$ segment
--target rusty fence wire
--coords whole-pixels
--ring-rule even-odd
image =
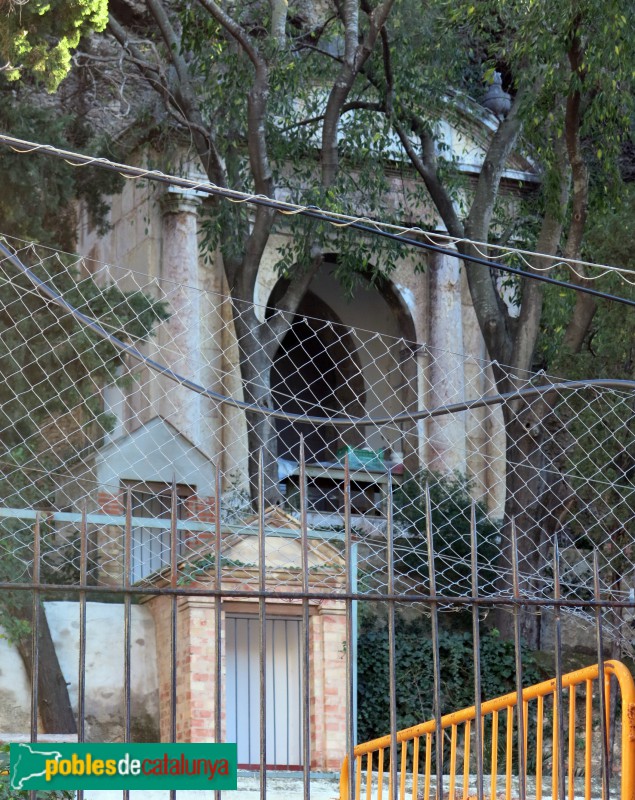
[[[310,797],[313,773],[337,772],[346,755],[351,773],[343,793],[355,792],[353,755],[361,696],[357,684],[357,632],[361,610],[385,619],[389,719],[385,791],[392,798],[442,792],[455,745],[427,747],[428,778],[404,783],[414,753],[398,748],[397,686],[399,618],[425,617],[432,648],[432,728],[424,733],[445,742],[442,716],[457,710],[442,686],[439,639],[447,629],[464,629],[472,645],[476,719],[483,700],[479,656],[480,632],[494,628],[514,643],[517,702],[523,685],[522,646],[553,653],[553,715],[573,715],[544,725],[544,769],[554,780],[542,796],[575,797],[576,763],[596,777],[580,791],[585,798],[619,793],[622,722],[616,688],[598,679],[588,720],[589,757],[572,734],[577,713],[563,687],[567,654],[583,650],[602,677],[605,659],[631,658],[635,583],[634,384],[617,380],[565,382],[544,374],[508,374],[510,393],[498,395],[494,380],[505,367],[396,336],[390,324],[372,332],[338,318],[319,318],[320,300],[292,315],[112,265],[96,263],[4,237],[0,255],[0,582],[7,634],[1,660],[17,647],[28,684],[29,708],[16,706],[0,720],[6,735],[71,734],[83,739],[198,741],[238,739],[240,766],[257,771],[260,796],[266,797],[273,768],[295,769],[302,777],[301,796]],[[120,677],[110,726],[91,686],[96,641],[110,629],[119,631]],[[513,786],[509,775],[529,772],[523,740],[537,735],[535,719],[521,702],[514,723],[505,734],[516,749],[503,766],[506,796],[526,797],[524,780]],[[465,778],[449,792],[482,797],[486,730],[474,724],[461,754]],[[49,658],[57,650],[68,693],[75,731],[46,716]],[[360,796],[374,797],[383,779],[371,775]],[[146,696],[138,687],[143,681],[156,688]],[[498,798],[495,779],[486,792]]]

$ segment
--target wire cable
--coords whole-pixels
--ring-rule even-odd
[[[459,257],[463,261],[578,292],[585,293],[595,297],[635,307],[635,300],[606,293],[589,287],[551,278],[538,271],[530,272],[502,264],[497,260],[494,264],[483,257],[455,251],[428,241],[423,241],[390,231],[387,224],[375,222],[365,217],[352,217],[323,210],[317,207],[297,205],[260,195],[246,193],[209,183],[169,175],[157,170],[150,170],[110,161],[102,157],[87,156],[58,148],[0,134],[0,143],[10,146],[14,151],[26,154],[36,152],[61,158],[73,166],[86,166],[93,165],[119,174],[128,179],[144,179],[175,186],[195,192],[223,198],[235,203],[253,204],[269,208],[290,216],[298,215],[326,222],[338,228],[349,228],[371,235],[375,235],[419,249],[455,258]],[[424,230],[391,226],[410,234],[429,236]],[[483,243],[462,239],[455,239],[459,243],[477,247],[490,247]],[[551,258],[545,254],[534,253],[535,258]],[[558,264],[568,265],[568,260],[559,259]],[[597,266],[601,269],[612,270],[609,266]]]
[[[123,341],[103,328],[101,324],[75,308],[54,289],[38,278],[32,270],[23,264],[19,258],[0,242],[0,253],[25,275],[44,297],[61,307],[95,334],[135,360],[175,382],[215,402],[225,404],[249,412],[286,420],[324,424],[325,417],[291,413],[246,402],[219,393],[201,385],[142,353],[137,347]],[[422,419],[446,415],[493,405],[504,404],[516,399],[534,397],[556,391],[570,391],[575,389],[600,387],[628,391],[635,391],[635,380],[605,379],[595,379],[584,381],[569,381],[539,385],[504,393],[446,405],[437,408],[420,410],[379,418],[369,416],[351,417],[329,417],[328,424],[340,427],[353,427],[369,425],[388,425],[403,422],[415,422]]]
[[[422,235],[433,243],[443,242],[447,245],[456,246],[466,243],[475,248],[480,255],[492,261],[512,255],[519,257],[530,267],[539,272],[548,271],[564,265],[580,278],[587,281],[597,280],[608,272],[615,272],[621,274],[630,284],[635,285],[635,270],[548,254],[516,247],[455,236],[440,231],[428,231],[416,226],[405,226],[387,222],[374,220],[366,216],[356,216],[334,212],[328,212],[315,206],[304,206],[286,201],[276,201],[278,210],[284,214],[293,215],[305,210],[319,211],[340,223],[340,228],[358,222],[378,229],[382,228],[397,233],[400,237],[406,234]],[[0,143],[8,144],[15,152],[24,153],[42,151],[65,158],[71,166],[84,166],[95,163],[103,165],[110,164],[118,168],[123,177],[130,178],[141,177],[162,176],[174,183],[185,181],[193,191],[216,190],[228,199],[238,202],[256,202],[257,197],[264,200],[270,199],[265,196],[230,190],[207,181],[202,182],[169,175],[156,170],[146,171],[124,164],[117,164],[106,159],[84,156],[85,161],[80,163],[73,160],[69,156],[77,156],[81,158],[81,154],[73,153],[48,145],[43,145],[0,134]],[[601,270],[601,275],[588,275],[578,271],[576,267]],[[548,267],[529,263],[528,258],[553,261]],[[500,255],[494,256],[487,253],[493,250],[500,251]],[[14,143],[19,143],[28,149],[22,149]],[[144,175],[131,174],[138,171]],[[633,280],[628,280],[627,276],[633,276]]]

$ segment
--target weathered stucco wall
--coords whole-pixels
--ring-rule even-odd
[[[91,741],[123,741],[125,732],[124,661],[124,610],[121,604],[89,602],[86,607],[86,671],[85,702],[86,740]],[[133,741],[158,741],[159,704],[156,659],[155,626],[152,615],[146,606],[132,605],[131,610],[131,732]],[[3,635],[0,639],[0,733],[28,733],[30,729],[30,686],[22,661],[12,644]],[[72,707],[77,714],[80,612],[79,602],[45,602],[46,615],[62,671],[67,682]]]

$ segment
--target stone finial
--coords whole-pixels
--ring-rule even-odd
[[[511,107],[511,95],[502,89],[502,76],[497,70],[493,76],[493,80],[489,87],[482,101],[482,105],[493,113],[500,119],[505,118]]]

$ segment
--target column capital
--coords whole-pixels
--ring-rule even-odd
[[[197,214],[203,198],[203,193],[197,192],[195,190],[183,189],[176,187],[170,187],[160,196],[160,202],[163,214],[173,214],[186,213]]]

